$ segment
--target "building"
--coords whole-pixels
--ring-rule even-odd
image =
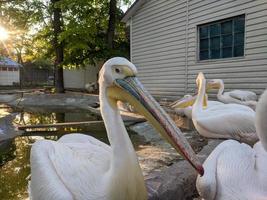
[[[64,77],[64,85],[65,89],[73,89],[84,90],[88,90],[90,91],[95,89],[93,87],[92,89],[88,88],[91,84],[95,85],[96,82],[97,84],[98,78],[98,74],[100,69],[100,65],[98,66],[87,66],[83,68],[73,69],[64,69],[63,73]]]
[[[260,94],[267,86],[267,0],[146,0],[136,0],[125,14],[122,20],[130,26],[131,46],[131,60],[138,68],[140,80],[155,97],[176,98],[195,91],[195,79],[198,72],[203,71],[208,79],[219,78],[224,80],[226,90],[239,89],[247,89]]]
[[[15,85],[19,85],[20,81],[20,69],[21,65],[6,57],[0,57],[0,85],[5,86]]]

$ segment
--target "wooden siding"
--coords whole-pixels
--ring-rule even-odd
[[[185,91],[185,48],[186,14],[186,5],[185,1],[169,0],[147,0],[138,10],[132,18],[131,27],[131,58],[133,63],[137,66],[140,80],[145,86],[154,96],[159,97],[170,98],[183,95]]]
[[[140,79],[142,82],[154,96],[165,98],[175,98],[180,97],[186,93],[193,93],[195,90],[195,80],[197,73],[201,71],[205,73],[208,79],[215,78],[220,78],[224,80],[226,90],[237,89],[247,89],[252,90],[260,94],[267,86],[267,41],[266,37],[267,33],[267,0],[261,0],[180,0],[147,0],[136,12],[132,17],[131,22],[131,58],[133,63],[137,65]],[[206,23],[235,16],[245,14],[245,49],[243,57],[202,61],[198,61],[198,43],[197,26]]]
[[[266,16],[267,8],[267,0],[224,0],[220,1],[212,0],[206,0],[202,1],[196,0],[189,1],[188,12],[188,50],[187,54],[188,60],[188,92],[191,92],[195,90],[195,80],[197,73],[201,71],[205,73],[207,79],[219,78],[224,80],[226,90],[239,89],[248,89],[257,92],[258,95],[266,88],[267,84],[267,15]],[[197,25],[198,25],[234,16],[240,15],[241,14],[245,14],[245,53],[244,57],[223,59],[204,61],[197,61],[198,53],[197,47],[198,42]]]

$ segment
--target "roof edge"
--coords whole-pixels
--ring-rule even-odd
[[[136,0],[132,5],[125,13],[122,19],[120,20],[125,23],[135,14],[135,12],[147,1],[145,0]]]

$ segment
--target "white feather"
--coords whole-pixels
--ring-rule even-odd
[[[205,93],[206,81],[204,75],[198,75],[199,89],[198,95],[193,107],[192,114],[192,119],[195,127],[200,134],[206,137],[213,138],[224,138],[235,139],[241,141],[246,140],[250,141],[254,144],[258,139],[256,133],[254,122],[255,118],[255,112],[250,108],[246,106],[235,104],[218,104],[213,106],[209,109],[204,109],[202,105],[203,103],[203,97]]]
[[[202,177],[198,176],[197,181],[197,189],[202,197],[207,200],[267,200],[267,153],[263,146],[267,147],[267,127],[266,123],[267,105],[267,91],[265,91],[257,106],[256,115],[256,129],[260,139],[260,141],[255,144],[253,148],[245,144],[237,142],[232,140],[228,140],[218,145],[215,149],[209,156],[204,163],[205,174]],[[245,120],[244,124],[248,123]]]
[[[134,150],[120,115],[118,109],[111,106],[106,94],[107,94],[106,88],[110,86],[113,82],[112,72],[111,66],[117,65],[128,66],[136,74],[136,69],[134,65],[127,60],[122,58],[113,58],[106,62],[102,68],[100,74],[100,108],[107,131],[111,146],[105,144],[89,136],[78,134],[73,134],[64,136],[57,141],[42,140],[34,143],[31,152],[31,170],[30,195],[32,200],[123,200],[127,199],[132,200],[143,200],[147,197],[145,185],[141,170]]]
[[[208,82],[212,82],[216,84],[216,83],[220,85],[217,95],[218,100],[222,102],[227,104],[230,103],[238,104],[247,106],[253,109],[254,110],[256,109],[257,101],[257,96],[254,92],[250,91],[242,90],[233,90],[228,92],[224,92],[224,84],[222,80],[220,79],[213,79]]]

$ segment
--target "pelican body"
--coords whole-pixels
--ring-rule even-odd
[[[192,107],[195,102],[197,98],[197,95],[191,96],[193,95],[185,95],[183,98],[176,101],[169,105],[177,112],[175,113],[177,113],[182,116],[186,116],[187,118],[192,119]],[[224,104],[218,101],[208,101],[208,97],[207,92],[216,87],[218,87],[213,84],[211,84],[207,83],[206,91],[204,96],[203,99],[203,105],[205,109],[212,108],[210,107],[216,106],[222,104]]]
[[[194,125],[196,129],[202,136],[210,138],[221,138],[234,139],[245,142],[254,144],[258,139],[256,132],[254,123],[255,117],[255,112],[250,108],[246,106],[235,104],[223,104],[214,106],[209,109],[204,109],[202,105],[203,105],[203,97],[205,93],[206,80],[203,73],[199,73],[197,80],[198,90],[198,95],[196,100],[193,106],[192,113],[192,120]]]
[[[251,107],[254,111],[255,110],[257,103],[257,96],[254,92],[243,90],[235,90],[227,92],[224,92],[224,84],[222,80],[220,79],[211,79],[213,80],[209,80],[208,83],[209,84],[211,88],[218,89],[217,97],[219,101],[220,101],[227,104],[229,103],[233,103],[247,106]]]
[[[127,60],[123,58],[117,57],[109,60],[104,64],[100,72],[99,82],[100,88],[100,109],[108,135],[110,146],[90,136],[79,134],[71,134],[63,136],[57,141],[42,140],[34,143],[31,152],[31,170],[30,195],[32,200],[139,200],[143,200],[147,199],[147,193],[143,177],[136,154],[120,115],[117,105],[117,101],[128,102],[134,106],[137,111],[145,116],[148,120],[176,150],[180,152],[183,157],[188,160],[191,164],[200,174],[204,173],[201,163],[198,160],[191,147],[179,130],[166,113],[145,89],[136,77],[137,71],[135,66]]]
[[[197,97],[197,95],[193,96],[189,95],[186,95],[186,96],[171,106],[178,114],[184,116],[184,114],[187,118],[192,119],[192,109]],[[204,96],[203,104],[203,108],[206,109],[212,108],[214,106],[221,105],[224,103],[217,101],[208,101],[208,96],[206,93]]]
[[[256,108],[256,117],[255,124],[257,133],[260,139],[252,148],[249,145],[232,140],[225,141],[216,147],[214,151],[209,156],[204,163],[205,174],[202,176],[197,178],[197,188],[201,196],[206,200],[248,200],[263,200],[267,199],[267,125],[266,121],[267,117],[267,89],[262,96]]]

